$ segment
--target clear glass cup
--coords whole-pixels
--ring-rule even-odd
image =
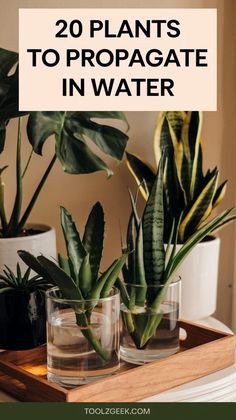
[[[127,362],[139,365],[153,361],[176,353],[179,349],[179,328],[178,323],[180,308],[180,299],[181,283],[180,278],[173,280],[169,287],[163,286],[149,286],[145,289],[143,286],[132,284],[126,284],[126,288],[130,297],[129,308],[122,301],[121,308],[122,325],[121,332],[121,358]],[[131,305],[135,300],[140,302],[143,301],[144,305]]]
[[[53,382],[65,387],[72,387],[88,383],[92,381],[112,374],[119,369],[120,362],[119,341],[120,327],[119,323],[120,313],[120,298],[119,291],[113,288],[109,296],[103,299],[78,301],[62,299],[58,288],[53,288],[46,292],[47,304],[47,359],[48,379]]]

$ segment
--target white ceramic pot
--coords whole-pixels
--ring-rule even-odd
[[[25,269],[25,265],[23,262],[18,256],[17,251],[20,250],[25,250],[30,252],[35,256],[42,254],[48,257],[57,258],[56,238],[55,229],[49,226],[42,224],[27,224],[26,228],[41,231],[42,233],[32,235],[23,237],[7,238],[0,238],[0,272],[4,268],[4,264],[8,266],[15,272],[17,262],[19,262],[21,267]]]
[[[177,273],[182,278],[181,293],[181,318],[188,320],[198,320],[212,315],[216,311],[217,294],[218,272],[220,245],[220,239],[213,237],[208,241],[202,242],[195,247],[181,265]],[[181,245],[177,245],[177,249],[181,249]]]

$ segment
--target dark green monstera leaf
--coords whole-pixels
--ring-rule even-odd
[[[55,148],[57,156],[60,161],[65,172],[76,174],[84,174],[94,172],[100,170],[105,170],[110,176],[112,173],[103,160],[90,148],[88,140],[92,141],[101,151],[118,160],[121,160],[128,140],[128,136],[117,128],[101,123],[100,119],[119,120],[123,120],[127,123],[124,114],[120,112],[32,112],[29,117],[27,129],[29,140],[34,150],[38,154],[42,154],[42,150],[45,142],[51,135],[55,136],[56,145]]]
[[[27,112],[19,112],[18,99],[18,69],[17,65],[18,61],[18,55],[17,53],[0,48],[0,153],[3,151],[5,143],[6,129],[9,119],[17,117],[27,114]]]

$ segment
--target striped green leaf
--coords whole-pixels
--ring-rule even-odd
[[[218,176],[217,173],[208,183],[199,196],[190,208],[186,213],[180,226],[179,232],[179,236],[182,242],[185,242],[186,240],[206,218],[210,213],[212,209],[212,198],[213,200],[216,185]]]
[[[77,230],[74,222],[70,213],[63,207],[60,208],[61,212],[61,225],[63,232],[67,250],[71,273],[73,271],[74,276],[74,280],[78,281],[79,272],[81,264],[86,254],[86,252],[81,241],[80,236]]]
[[[103,251],[104,231],[105,224],[103,208],[98,201],[93,207],[90,213],[86,224],[82,242],[84,248],[89,255],[89,263],[91,268],[92,278],[93,282],[97,280],[100,265]],[[87,257],[85,255],[83,262]]]
[[[165,262],[165,254],[163,241],[164,227],[163,195],[163,174],[164,158],[162,154],[156,178],[144,211],[143,218],[143,234],[145,274],[147,283],[155,285],[161,283]]]

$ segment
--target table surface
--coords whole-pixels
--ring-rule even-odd
[[[142,400],[144,402],[212,402],[236,402],[236,361],[232,366],[199,379],[177,387],[167,391]],[[226,332],[232,332],[231,330],[219,321],[211,317],[197,322],[208,327]],[[5,393],[0,391],[0,402],[13,402],[17,400],[15,399]]]

